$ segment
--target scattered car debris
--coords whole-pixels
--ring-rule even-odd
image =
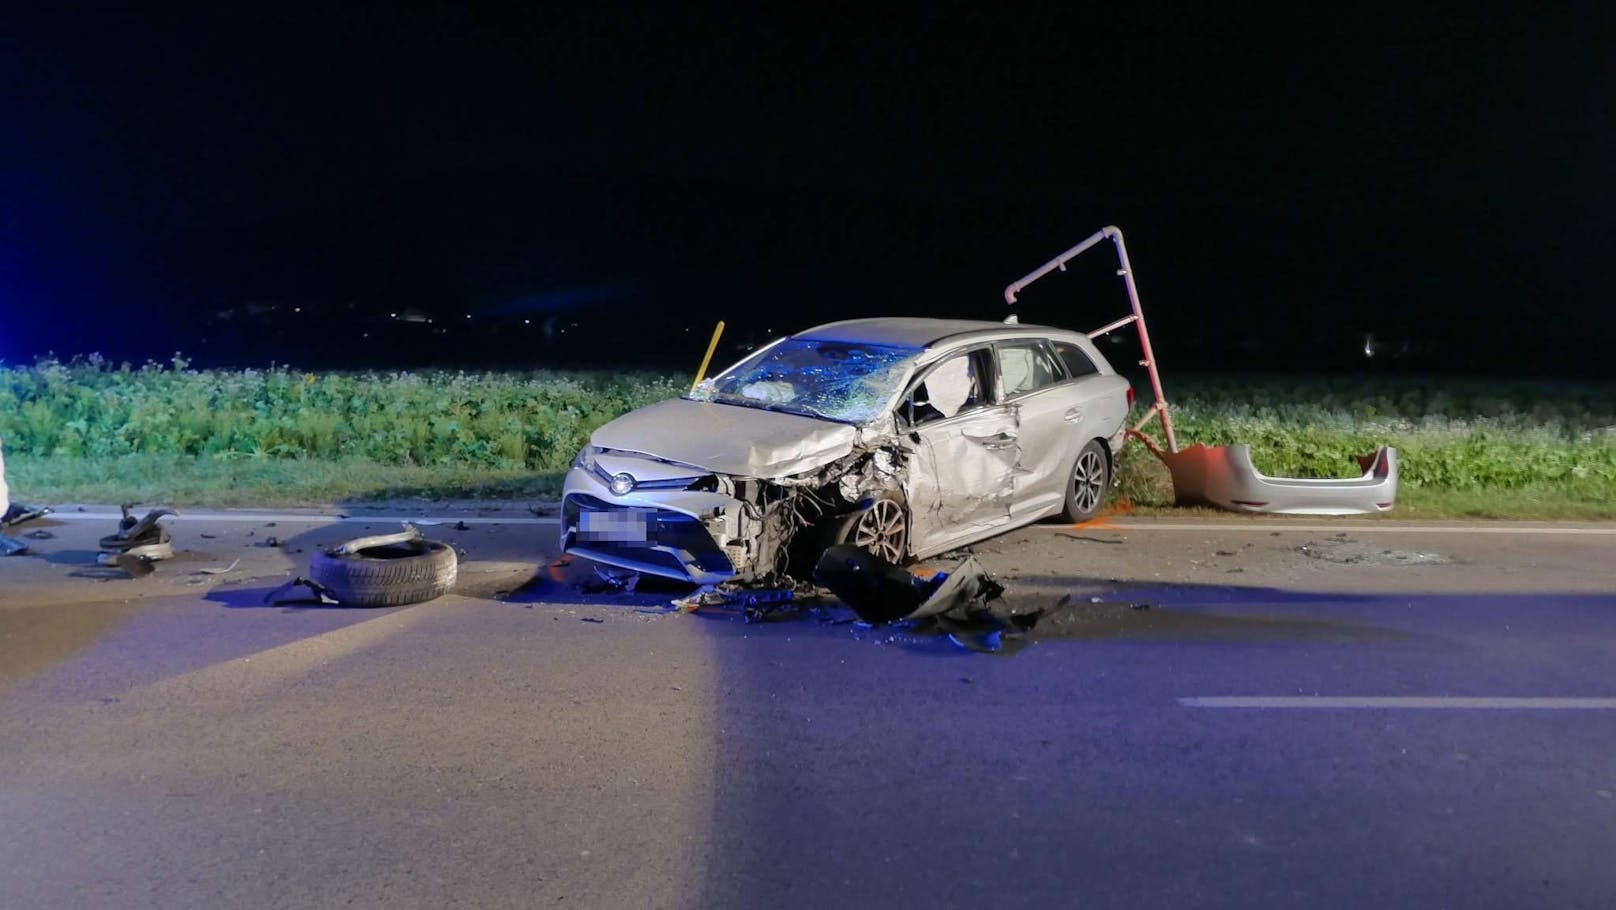
[[[580,621],[588,623],[601,624],[605,622],[605,620],[597,617],[580,617]]]
[[[703,608],[740,607],[746,623],[762,622],[799,609],[816,596],[817,590],[812,583],[794,583],[790,585],[767,588],[759,588],[744,584],[732,583],[715,586],[704,586],[687,596],[673,600],[669,605],[674,611],[695,612]]]
[[[365,607],[396,606],[429,601],[448,593],[457,581],[458,558],[454,549],[444,543],[425,539],[417,526],[407,523],[403,532],[357,538],[326,549],[316,549],[311,558],[309,580],[322,586],[322,596],[329,596],[345,606]]]
[[[177,511],[166,507],[153,508],[142,518],[136,519],[132,511],[136,503],[121,504],[122,516],[117,533],[102,537],[99,542],[100,552],[97,563],[106,566],[120,566],[136,578],[150,574],[151,563],[172,558],[174,554],[170,535],[166,527],[159,522],[162,518],[177,515]]]
[[[43,529],[36,529],[24,535],[27,538],[37,540],[45,540],[54,539],[55,535],[50,531]]]
[[[640,572],[601,565],[596,565],[592,574],[575,585],[580,593],[633,593],[640,582]]]
[[[155,572],[154,559],[126,554],[112,554],[104,553],[97,559],[101,565],[115,566],[124,571],[133,578],[143,578]]]
[[[339,602],[324,585],[303,577],[298,577],[266,593],[264,600],[265,604],[280,605],[305,604],[339,605]],[[293,593],[299,588],[307,588],[308,592],[300,595]]]
[[[3,446],[0,446],[0,529],[4,529],[47,514],[53,510],[49,507],[32,506],[11,502],[9,498],[9,489],[6,481],[3,454]],[[24,555],[28,552],[28,544],[0,533],[0,556]]]
[[[948,572],[940,572],[929,578],[921,578],[857,546],[844,544],[827,548],[814,569],[814,579],[826,587],[864,621],[877,624],[951,614],[961,618],[984,609],[988,602],[998,599],[1004,591],[1003,586],[984,571],[974,555],[968,556]]]
[[[8,506],[0,517],[0,526],[15,526],[34,519],[40,518],[52,513],[54,509],[47,506],[36,506],[13,502]]]
[[[1444,554],[1382,547],[1365,544],[1351,538],[1340,537],[1320,542],[1309,540],[1295,550],[1305,557],[1344,565],[1361,564],[1385,566],[1438,565],[1452,563],[1452,559]]]
[[[259,543],[258,546],[269,548],[279,548],[281,544],[277,537],[272,535],[268,537]]]
[[[213,575],[220,575],[227,574],[235,570],[240,565],[240,559],[238,558],[229,565],[222,567],[204,567],[197,570],[198,574]]]

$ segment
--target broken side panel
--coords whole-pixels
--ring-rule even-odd
[[[1016,471],[1019,460],[1017,416],[1013,408],[996,406],[976,410],[943,422],[918,426],[909,434],[915,450],[909,461],[908,477],[904,489],[910,504],[912,533],[909,549],[915,556],[924,556],[947,549],[955,540],[978,537],[986,530],[1010,523]]]

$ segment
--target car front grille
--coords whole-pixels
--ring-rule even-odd
[[[598,552],[687,573],[686,561],[694,561],[704,572],[727,574],[734,573],[734,566],[700,522],[694,517],[672,510],[629,506],[608,502],[586,494],[571,494],[563,504],[563,526],[567,531],[569,548]],[[645,539],[641,541],[605,539],[583,539],[579,532],[585,514],[625,516],[638,512],[645,518]]]

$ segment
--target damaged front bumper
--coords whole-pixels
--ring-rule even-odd
[[[561,544],[563,551],[620,568],[707,585],[719,584],[734,578],[751,563],[744,533],[743,502],[717,493],[692,491],[672,496],[613,496],[609,490],[590,490],[591,480],[575,468],[569,475],[561,510]]]
[[[892,447],[859,445],[847,455],[800,474],[768,478],[733,476],[638,453],[590,447],[565,477],[560,528],[561,550],[610,566],[707,585],[735,584],[779,584],[787,581],[790,558],[799,534],[837,531],[839,521],[860,511],[885,491],[898,490],[901,458]]]

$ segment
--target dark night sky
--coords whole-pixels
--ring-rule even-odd
[[[650,350],[681,363],[699,357],[701,341],[666,346],[667,331],[729,319],[736,340],[838,317],[887,313],[1002,316],[1001,287],[1107,222],[1125,228],[1164,363],[1293,367],[1352,361],[1366,331],[1409,351],[1404,368],[1514,372],[1519,348],[1534,371],[1613,375],[1608,355],[1573,360],[1582,343],[1616,338],[1616,283],[1606,266],[1616,233],[1616,31],[1597,5],[1442,15],[1335,6],[1279,18],[1219,10],[1127,15],[1105,6],[1017,16],[985,6],[939,7],[929,15],[752,13],[729,19],[672,11],[607,14],[575,7],[487,13],[415,4],[296,15],[271,6],[199,17],[136,12],[35,16],[0,33],[0,358],[19,361],[48,349],[141,358],[182,350],[203,362],[545,363],[580,356],[580,348],[542,330],[577,322],[597,360]],[[1118,314],[1126,301],[1100,260],[1026,297],[1029,317],[1088,327]],[[433,315],[431,327],[387,319],[412,308]]]

